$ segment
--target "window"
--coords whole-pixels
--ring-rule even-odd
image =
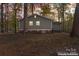
[[[40,21],[36,21],[36,25],[39,26],[40,26]]]
[[[33,26],[33,21],[29,21],[29,25],[32,26]]]

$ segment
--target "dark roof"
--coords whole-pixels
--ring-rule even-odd
[[[39,15],[35,14],[28,16],[27,18],[34,17],[34,15],[35,15],[39,17],[43,18],[47,20],[51,20],[53,23],[54,24],[62,24],[59,22],[55,22],[51,19],[44,16]],[[25,21],[22,19],[20,20],[18,21]]]
[[[34,17],[34,15],[38,16],[39,17],[43,18],[47,20],[51,20],[53,23],[54,24],[62,24],[59,22],[55,22],[51,19],[44,16],[39,15],[35,14],[28,16],[27,18]]]
[[[37,16],[48,20],[52,20],[53,22],[53,20],[44,16],[39,15],[35,14],[32,15],[27,17],[27,18],[34,17],[36,15]]]
[[[35,14],[31,15],[26,17],[28,18],[33,17],[36,15],[38,17],[44,18],[44,19],[48,20],[52,20],[53,23],[53,20],[44,16],[39,15]],[[21,21],[25,21],[22,19],[18,20]]]

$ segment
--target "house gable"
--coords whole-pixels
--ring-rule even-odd
[[[27,17],[27,19],[32,18],[38,18],[38,17],[43,19],[52,21],[53,22],[51,19],[40,15],[34,14],[32,15]]]

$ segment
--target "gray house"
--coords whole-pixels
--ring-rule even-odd
[[[26,31],[53,31],[51,30],[59,31],[60,29],[60,23],[54,22],[52,22],[54,21],[50,19],[36,14],[32,15],[28,17],[27,16],[26,23]],[[22,31],[23,27],[23,21],[21,21],[20,24],[19,29],[21,29]]]

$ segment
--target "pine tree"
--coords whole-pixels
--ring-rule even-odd
[[[76,6],[76,10],[75,11],[73,24],[72,31],[70,35],[72,36],[70,37],[79,36],[79,3],[77,3]]]
[[[3,15],[4,17],[3,12],[3,5],[5,4],[1,3],[1,32],[4,32],[4,22]]]
[[[26,29],[25,30],[26,26],[25,28],[26,23],[27,13],[27,3],[24,3],[24,33]]]

